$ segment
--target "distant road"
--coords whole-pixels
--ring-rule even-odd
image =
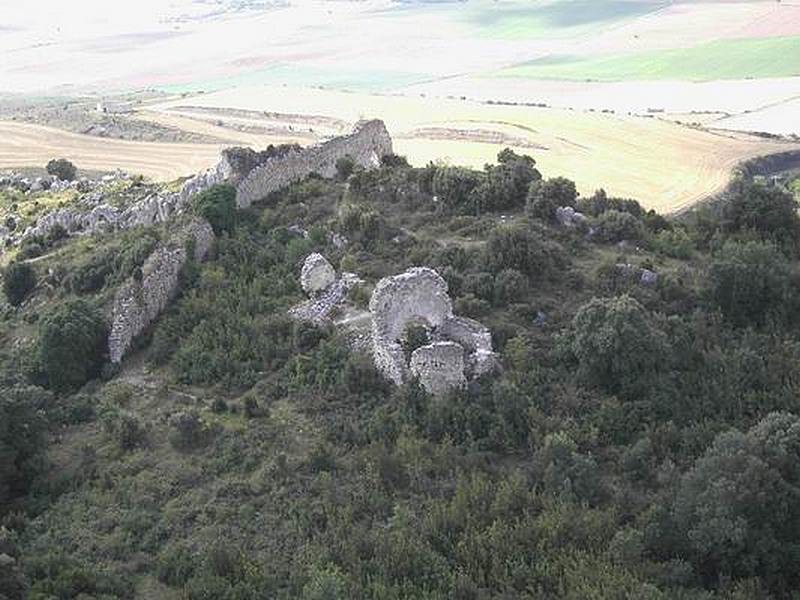
[[[114,170],[118,168],[132,174],[140,174],[158,181],[168,181],[183,176],[187,176],[214,165],[223,146],[214,144],[168,143],[129,141],[84,135],[33,124],[5,121],[0,121],[0,169],[30,166],[45,166],[50,159],[63,157],[69,159],[81,168],[95,170]]]

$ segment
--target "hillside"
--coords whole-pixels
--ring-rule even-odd
[[[9,241],[3,257],[5,294],[0,335],[0,598],[378,599],[626,598],[707,600],[794,597],[800,590],[796,560],[800,538],[800,380],[797,375],[800,232],[800,176],[792,172],[770,183],[740,179],[723,200],[670,219],[603,191],[579,196],[574,183],[509,149],[483,171],[437,164],[418,169],[392,153],[373,166],[369,152],[387,143],[381,131],[358,129],[332,169],[336,140],[323,151],[275,147],[258,156],[243,151],[222,157],[229,167],[165,185],[125,176],[32,192],[0,188],[0,213]],[[410,315],[397,339],[406,361],[446,331],[418,315],[451,300],[453,313],[489,328],[497,368],[470,376],[444,393],[428,393],[413,376],[397,386],[382,375],[371,346],[380,290],[412,267],[429,267],[446,283],[446,290],[397,300],[388,315]],[[141,302],[160,267],[153,257],[167,251],[181,255],[176,294],[115,365],[108,359],[108,334],[120,313],[120,289],[134,289],[132,303]],[[314,324],[296,317],[301,306],[346,271],[358,278]],[[276,164],[315,171],[250,203],[241,192]],[[55,208],[88,212],[104,203],[114,219],[40,228]],[[185,228],[207,219],[214,242],[201,252]],[[311,269],[313,252],[328,260],[336,273]]]

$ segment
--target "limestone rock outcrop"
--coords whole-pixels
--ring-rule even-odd
[[[197,219],[190,222],[166,242],[160,245],[147,260],[141,269],[140,273],[128,279],[118,290],[115,296],[112,309],[112,324],[108,342],[111,363],[120,363],[136,336],[140,334],[157,318],[177,292],[180,272],[188,257],[187,247],[193,246],[194,257],[197,261],[205,258],[214,240],[213,230],[207,221]]]
[[[445,280],[435,270],[425,267],[417,267],[400,274],[382,279],[376,286],[369,303],[372,320],[372,347],[375,364],[379,371],[398,386],[415,375],[428,392],[438,394],[463,384],[470,378],[479,377],[495,368],[496,358],[492,350],[491,334],[486,327],[473,320],[455,316]],[[431,331],[433,344],[416,349],[408,362],[400,342],[409,323],[424,322]]]
[[[325,257],[318,253],[313,253],[305,259],[301,272],[301,287],[308,295],[315,296],[323,292],[333,284],[336,280],[336,272],[332,265]]]

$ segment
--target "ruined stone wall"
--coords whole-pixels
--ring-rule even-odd
[[[156,319],[176,293],[181,269],[187,260],[187,246],[190,241],[194,248],[194,258],[201,261],[208,252],[214,240],[213,230],[206,221],[197,219],[190,222],[165,243],[160,245],[147,260],[141,270],[141,278],[131,276],[118,290],[114,299],[112,311],[112,326],[108,341],[111,363],[119,363],[135,338],[140,334]]]
[[[478,377],[493,370],[496,365],[496,358],[492,348],[492,341],[491,334],[487,327],[476,321],[468,318],[455,316],[447,320],[440,329],[439,335],[444,339],[451,340],[458,343],[467,351],[466,372],[469,377]]]
[[[356,163],[366,167],[376,166],[384,155],[392,154],[392,141],[382,121],[374,120],[359,123],[351,135],[338,137],[322,144],[313,146],[270,159],[267,163],[255,168],[239,183],[237,191],[237,207],[242,208],[248,207],[253,203],[313,173],[317,173],[325,177],[330,177],[336,174],[335,164],[338,160],[346,156],[352,157]]]
[[[432,269],[422,267],[411,269],[398,275],[382,279],[377,285],[370,300],[369,309],[373,316],[373,351],[376,367],[397,385],[402,384],[406,377],[407,368],[404,353],[397,340],[401,337],[408,322],[422,319],[432,328],[439,326],[452,315],[452,306],[446,282]]]
[[[377,369],[397,385],[404,383],[411,374],[418,377],[421,384],[429,393],[439,394],[464,384],[468,378],[478,377],[494,369],[497,364],[489,330],[476,321],[454,315],[446,281],[434,270],[424,267],[410,269],[404,273],[382,279],[375,288],[369,306],[372,319],[372,341],[374,361]],[[407,361],[400,342],[407,324],[421,320],[431,328],[433,343],[419,348],[412,353],[411,360]]]
[[[421,385],[430,393],[436,395],[443,394],[454,388],[462,387],[466,384],[464,356],[465,352],[463,347],[455,342],[438,342],[418,348],[412,353],[410,363],[410,371],[418,378]]]

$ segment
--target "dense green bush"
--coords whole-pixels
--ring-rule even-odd
[[[337,178],[342,181],[346,181],[353,172],[355,168],[356,164],[354,160],[351,156],[345,156],[338,159],[335,164]]]
[[[529,214],[534,217],[546,221],[554,220],[556,209],[560,207],[574,207],[578,195],[574,181],[561,177],[557,177],[542,181],[534,181],[530,186],[527,198],[527,209]]]
[[[760,576],[773,585],[795,587],[800,576],[794,567],[800,547],[800,423],[797,416],[786,413],[771,413],[747,432],[732,431],[717,435],[713,444],[681,479],[673,507],[674,518],[687,554],[706,580],[713,583],[721,576],[751,577]]]
[[[70,181],[74,180],[77,174],[77,169],[74,164],[65,158],[50,160],[46,166],[47,173],[54,176],[63,181]]]
[[[42,319],[39,330],[38,353],[39,365],[46,387],[59,392],[69,392],[78,388],[90,379],[98,376],[106,355],[107,333],[107,326],[102,315],[87,302],[80,300],[74,300],[57,307]]]
[[[472,192],[483,182],[483,174],[467,169],[459,167],[442,167],[436,169],[432,182],[432,192],[438,199],[446,210],[462,213],[476,213]]]
[[[10,388],[0,387],[0,516],[4,513],[5,506],[12,499],[19,496],[27,491],[33,479],[43,468],[49,425],[44,415],[51,402],[51,398],[48,392],[37,387],[18,385]]]
[[[726,243],[722,249],[716,254],[709,267],[708,289],[711,300],[731,322],[738,326],[751,325],[762,325],[773,319],[780,323],[789,316],[785,312],[789,306],[785,303],[789,295],[794,292],[788,261],[775,246],[769,243],[755,242],[739,243],[730,241]]]
[[[192,201],[195,211],[210,223],[217,237],[223,233],[231,233],[235,227],[237,221],[236,188],[229,184],[217,184],[206,189],[195,195]]]
[[[8,266],[3,274],[3,291],[9,304],[16,306],[20,305],[36,286],[36,274],[32,267],[25,263],[15,262]]]
[[[604,299],[594,298],[580,308],[573,318],[568,341],[570,350],[578,361],[580,375],[590,384],[597,385],[613,393],[631,394],[653,383],[652,376],[663,365],[668,352],[668,339],[657,325],[654,318],[635,298],[625,295],[619,297]]]
[[[477,212],[507,210],[524,207],[528,188],[532,183],[541,179],[541,175],[535,167],[535,160],[526,155],[519,155],[507,148],[498,154],[498,164],[494,166],[487,166],[485,170],[486,176],[484,180],[472,193],[473,198],[472,203]]]
[[[796,252],[800,246],[800,216],[798,216],[798,204],[793,195],[777,186],[768,186],[760,184],[743,184],[728,202],[723,205],[721,220],[721,229],[728,235],[738,234],[746,236],[751,235],[763,241],[771,241],[787,251]]]
[[[520,225],[498,227],[493,231],[489,238],[487,246],[487,259],[492,268],[499,270],[506,269],[514,269],[525,274],[530,277],[538,278],[554,276],[565,264],[566,260],[563,248],[557,243],[548,239],[541,230]]]
[[[606,211],[599,216],[597,220],[594,236],[598,241],[609,242],[630,241],[634,242],[642,240],[644,236],[644,228],[640,220],[629,213],[612,209]]]

